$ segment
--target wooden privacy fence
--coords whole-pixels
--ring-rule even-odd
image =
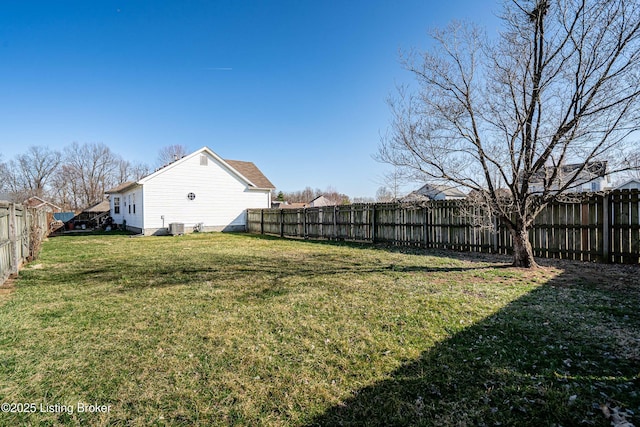
[[[28,208],[22,205],[6,202],[0,202],[0,286],[11,275],[16,274],[23,263],[33,255],[34,243],[32,239],[41,238],[47,233],[47,216],[45,211],[32,208]]]
[[[318,239],[330,239],[361,242],[384,243],[477,252],[512,254],[512,238],[505,225],[496,218],[484,218],[480,209],[472,206],[463,200],[449,201],[431,201],[419,206],[396,204],[361,204],[295,209],[248,209],[247,214],[247,232],[276,235],[283,237]],[[620,263],[640,263],[640,200],[638,190],[616,190],[605,195],[583,194],[577,202],[551,204],[537,217],[528,234],[536,257],[558,258],[578,260]],[[483,221],[484,226],[479,225],[479,218]]]

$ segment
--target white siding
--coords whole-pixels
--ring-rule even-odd
[[[124,202],[123,198],[121,194],[110,194],[110,215],[113,220],[116,224],[122,224],[124,209]],[[119,213],[115,214],[115,203],[116,199],[119,199],[119,205],[120,209]]]
[[[634,189],[640,189],[640,181],[635,180],[631,180],[615,188],[621,190],[625,189],[629,190]]]
[[[247,208],[269,208],[270,190],[251,190],[246,183],[208,154],[204,153],[209,158],[205,166],[200,156],[194,156],[169,167],[144,182],[144,227],[147,234],[163,228],[174,222],[185,223],[185,230],[190,230],[195,224],[203,223],[205,227],[221,229],[231,226],[244,227]],[[188,200],[188,193],[195,193],[195,200]]]
[[[141,230],[144,229],[143,214],[143,188],[139,186],[119,195],[121,198],[121,220],[115,222],[121,225],[125,220],[128,227],[134,227]]]
[[[126,220],[127,227],[133,227],[138,228],[141,232],[144,228],[144,207],[142,202],[143,190],[142,186],[137,186],[123,193],[118,193],[112,194],[110,198],[111,210],[111,217],[116,224],[124,224]],[[120,199],[120,214],[116,214],[114,208],[115,200],[118,196]]]

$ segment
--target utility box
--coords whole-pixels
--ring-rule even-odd
[[[183,235],[184,233],[184,223],[170,223],[169,226],[169,234],[174,236],[177,235]]]

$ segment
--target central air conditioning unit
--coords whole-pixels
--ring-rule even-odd
[[[174,236],[177,235],[183,235],[184,233],[184,223],[170,223],[169,226],[169,234]]]

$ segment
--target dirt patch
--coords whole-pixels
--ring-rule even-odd
[[[416,253],[453,258],[470,263],[484,263],[509,270],[513,268],[517,270],[527,279],[544,278],[554,278],[552,285],[562,287],[572,287],[589,286],[612,292],[629,292],[640,295],[640,264],[609,264],[545,258],[535,258],[540,268],[530,270],[511,267],[512,257],[508,255],[479,253],[472,253],[438,250],[427,250],[416,248],[400,248],[398,252]]]
[[[5,283],[0,286],[0,304],[2,304],[7,301],[10,296],[10,295],[15,289],[15,280],[12,276],[5,281]]]
[[[550,259],[539,259],[538,261],[541,266],[556,268],[563,273],[558,279],[556,283],[560,286],[566,285],[567,286],[594,286],[598,288],[614,292],[627,292],[640,293],[640,265],[606,264]]]

